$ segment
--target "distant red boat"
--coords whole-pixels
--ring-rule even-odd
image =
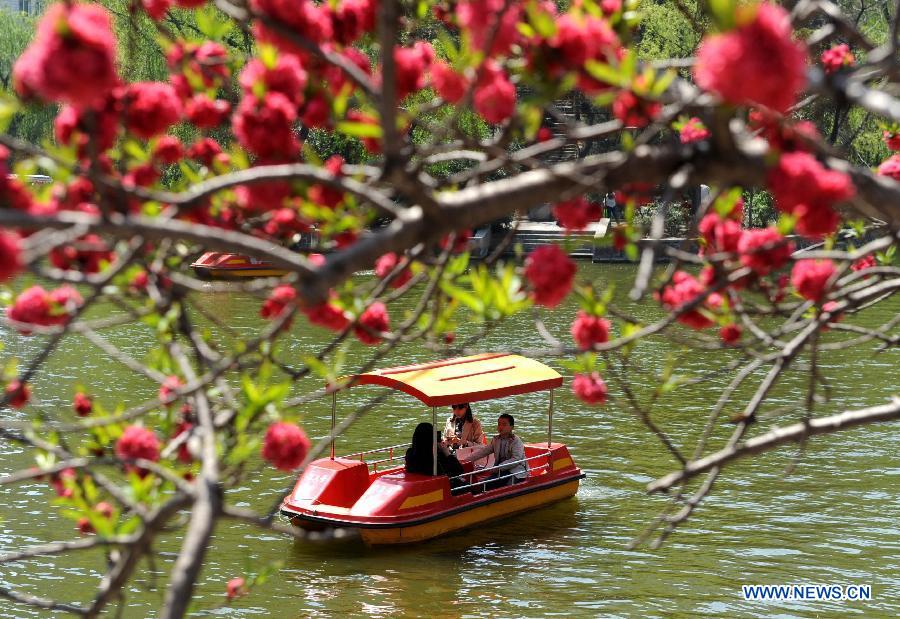
[[[533,359],[502,353],[470,356],[417,365],[383,369],[356,376],[356,385],[375,384],[403,391],[432,407],[432,423],[436,426],[436,407],[458,402],[474,402],[550,389],[548,433],[547,442],[525,444],[525,460],[530,473],[525,481],[481,492],[484,480],[497,470],[490,455],[482,469],[465,458],[474,448],[457,452],[466,473],[457,477],[464,485],[451,493],[450,479],[444,476],[407,473],[402,465],[406,444],[365,451],[343,457],[334,457],[334,443],[331,456],[310,463],[281,507],[281,513],[296,526],[310,530],[329,528],[356,528],[366,544],[397,544],[417,542],[487,521],[543,506],[573,496],[585,474],[575,465],[566,445],[551,442],[552,418],[552,389],[562,384],[562,377],[554,370]],[[335,410],[333,402],[332,422],[334,428]]]
[[[190,265],[201,279],[237,279],[259,277],[278,277],[287,274],[287,270],[275,268],[270,262],[239,254],[212,252],[207,252]]]

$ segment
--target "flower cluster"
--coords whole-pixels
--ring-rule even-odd
[[[579,196],[574,198],[557,203],[553,207],[553,214],[561,226],[565,229],[567,234],[571,232],[585,229],[590,222],[597,221],[601,215],[601,207],[597,204],[589,201],[583,196]]]
[[[837,203],[851,198],[855,193],[855,189],[848,175],[841,172],[826,169],[810,154],[803,152],[784,153],[776,165],[769,171],[768,182],[775,198],[777,209],[793,215],[797,218],[796,231],[808,236],[821,236],[835,231],[840,221],[840,217],[832,207]]]
[[[705,37],[698,50],[694,73],[695,80],[700,87],[718,94],[727,102],[739,105],[759,104],[781,113],[786,112],[796,101],[799,93],[805,85],[806,50],[803,44],[793,39],[789,15],[785,9],[777,5],[763,2],[753,7],[746,7],[735,30]],[[747,18],[747,11],[754,13]]]
[[[262,448],[262,457],[280,470],[289,472],[297,468],[304,460],[311,444],[304,431],[297,425],[284,422],[278,422],[269,426],[265,435]]]
[[[840,44],[832,47],[821,54],[821,61],[826,73],[833,73],[846,67],[852,67],[855,63],[854,55],[851,53],[849,45],[845,44]]]
[[[531,285],[534,302],[549,308],[556,307],[568,294],[571,288],[577,268],[575,264],[562,249],[555,245],[542,245],[529,254],[525,262],[525,276]]]
[[[17,329],[24,335],[30,334],[29,326],[58,326],[66,324],[79,306],[83,304],[83,299],[76,289],[68,285],[62,286],[49,292],[39,286],[35,285],[22,292],[8,310],[7,317],[18,324]]]

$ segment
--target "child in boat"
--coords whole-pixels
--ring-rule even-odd
[[[485,445],[486,441],[481,423],[473,414],[469,402],[451,405],[451,414],[445,425],[443,433],[443,443],[454,448]]]
[[[488,490],[525,481],[528,476],[529,467],[525,460],[525,450],[523,441],[514,433],[515,418],[509,414],[501,414],[498,419],[498,435],[491,439],[489,444],[476,450],[468,457],[473,461],[491,454],[494,454],[494,466],[500,466],[485,483],[484,489]],[[504,461],[510,464],[503,465]]]
[[[412,446],[407,450],[405,458],[405,467],[407,472],[433,476],[433,441],[440,438],[431,423],[424,422],[417,425],[413,435]],[[437,446],[437,474],[452,477],[460,475],[464,472],[462,466],[454,455],[450,454],[447,446],[439,442]]]

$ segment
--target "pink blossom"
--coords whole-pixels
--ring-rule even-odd
[[[579,373],[574,376],[572,384],[572,391],[578,399],[588,404],[595,405],[601,405],[606,402],[608,392],[606,384],[598,372],[592,372],[589,374]]]
[[[739,105],[760,104],[782,113],[794,104],[805,84],[806,50],[803,44],[793,39],[789,15],[781,6],[764,2],[756,5],[753,19],[728,32],[706,36],[700,44],[693,76],[700,87],[718,94],[727,102]]]
[[[297,425],[284,422],[277,422],[269,426],[265,435],[262,450],[262,457],[274,465],[277,469],[288,472],[297,468],[304,460],[311,444],[304,431]]]
[[[846,67],[851,67],[855,65],[855,59],[853,54],[851,53],[849,45],[845,44],[840,44],[832,47],[821,54],[821,61],[826,73],[830,74]]]
[[[556,307],[566,296],[571,288],[577,268],[575,264],[561,248],[553,244],[539,246],[525,259],[525,276],[531,286],[535,303],[550,308]]]
[[[591,349],[596,344],[601,344],[608,341],[611,325],[609,321],[599,316],[591,315],[579,309],[576,319],[573,322],[570,329],[571,334],[574,340],[580,349],[585,350]]]
[[[816,302],[821,301],[828,291],[829,283],[838,270],[831,260],[800,260],[795,263],[791,273],[791,282],[799,294],[809,300]]]

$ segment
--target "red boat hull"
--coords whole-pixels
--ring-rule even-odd
[[[584,474],[576,467],[565,445],[553,444],[548,451],[546,443],[526,445],[526,456],[547,455],[532,461],[530,476],[523,482],[474,494],[468,492],[452,494],[448,477],[406,473],[401,467],[370,473],[366,462],[343,459],[321,459],[311,463],[298,481],[292,494],[284,501],[281,511],[294,525],[307,529],[320,529],[324,526],[358,528],[364,541],[370,544],[392,544],[417,542],[487,521],[543,506],[574,495]],[[473,472],[472,481],[479,482],[479,474]]]

